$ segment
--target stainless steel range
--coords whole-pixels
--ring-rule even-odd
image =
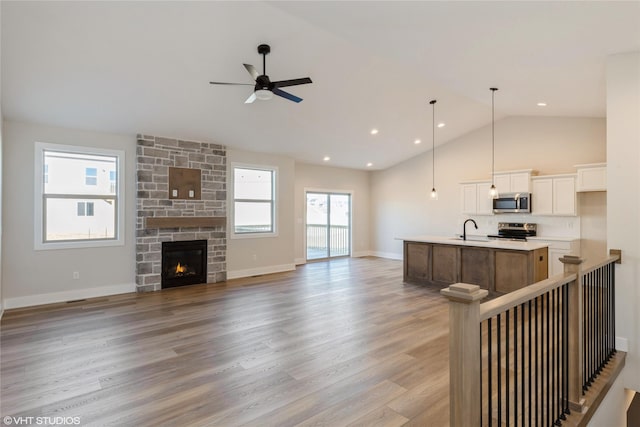
[[[537,224],[533,223],[514,223],[500,222],[498,225],[498,234],[494,235],[488,235],[489,238],[504,239],[513,240],[526,241],[528,237],[534,237],[537,233]]]

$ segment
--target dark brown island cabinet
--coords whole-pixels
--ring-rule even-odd
[[[459,282],[478,285],[482,288],[497,293],[507,293],[548,278],[548,248],[545,243],[486,241],[479,242],[467,241],[437,237],[423,237],[412,239],[404,239],[404,282],[435,284],[443,287]]]

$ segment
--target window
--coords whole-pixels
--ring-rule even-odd
[[[94,216],[94,202],[78,202],[77,207],[77,216]]]
[[[116,172],[113,170],[109,171],[110,188],[110,192],[114,193],[116,188]]]
[[[97,184],[97,168],[85,168],[85,184],[88,185],[96,186]]]
[[[122,187],[118,181],[119,171],[124,163],[124,152],[120,151],[41,143],[36,143],[36,169],[41,175],[36,177],[35,200],[36,209],[35,230],[35,249],[46,249],[124,245],[122,229],[123,207],[119,200],[124,200]]]
[[[241,166],[233,166],[233,173],[233,232],[232,237],[247,237],[272,236],[276,234],[275,217],[275,202],[276,168]]]

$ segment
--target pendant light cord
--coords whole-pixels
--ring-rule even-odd
[[[432,109],[432,186],[434,190],[435,188],[435,106],[436,100],[429,101],[433,108]]]
[[[497,88],[489,88],[492,92],[492,148],[492,186],[494,186],[494,180],[495,170],[494,166],[495,162],[495,133],[494,129],[495,125],[495,110],[494,103],[495,91],[499,90]]]

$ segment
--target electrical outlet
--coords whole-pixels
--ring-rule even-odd
[[[78,280],[80,276],[79,272],[78,271],[74,271],[73,274],[73,278],[74,280]]]

